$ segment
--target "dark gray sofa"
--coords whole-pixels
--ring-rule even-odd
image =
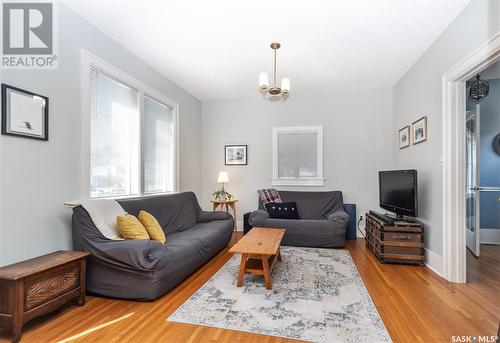
[[[233,217],[225,212],[210,212],[202,211],[193,192],[144,197],[117,201],[128,213],[137,216],[141,209],[152,214],[158,220],[166,235],[167,241],[164,245],[156,241],[144,240],[111,240],[104,237],[94,224],[86,210],[81,207],[74,208],[72,220],[73,240],[74,249],[87,251],[91,253],[87,263],[87,291],[111,297],[141,300],[153,300],[165,294],[198,269],[227,245],[231,238],[233,227]]]
[[[345,241],[346,231],[349,220],[349,215],[345,212],[343,201],[342,192],[338,191],[318,192],[278,191],[283,202],[295,201],[300,219],[274,219],[269,217],[262,204],[259,199],[259,210],[253,211],[249,217],[249,222],[252,227],[260,227],[283,228],[287,230],[286,231],[281,245],[312,247],[339,248],[345,246]]]

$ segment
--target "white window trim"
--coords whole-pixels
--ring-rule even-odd
[[[90,93],[90,76],[92,68],[97,70],[138,91],[139,95],[139,99],[140,113],[143,113],[144,96],[147,96],[173,108],[174,140],[174,192],[178,192],[179,186],[179,136],[178,132],[179,116],[179,104],[175,101],[134,78],[103,60],[83,49],[81,51],[81,113],[83,133],[83,185],[82,189],[85,198],[90,198]],[[139,195],[128,196],[110,197],[111,198],[124,198],[142,196],[158,195],[163,193],[144,194],[144,174],[143,167],[144,163],[143,148],[143,122],[141,118],[140,137],[140,166],[140,176]]]
[[[273,160],[272,164],[273,166],[271,182],[272,186],[312,186],[310,187],[324,186],[325,179],[323,176],[323,126],[318,125],[316,126],[279,127],[273,127],[272,132],[273,152],[272,156]],[[313,178],[279,178],[278,169],[278,135],[284,133],[313,133],[317,134],[317,177]]]

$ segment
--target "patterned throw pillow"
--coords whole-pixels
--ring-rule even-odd
[[[296,203],[294,202],[282,202],[278,203],[274,202],[270,202],[265,205],[265,207],[270,217],[270,218],[281,219],[299,219]]]
[[[261,189],[257,191],[258,194],[261,202],[264,207],[266,203],[272,202],[276,202],[278,203],[282,202],[282,201],[279,194],[276,189],[270,188],[272,189]]]

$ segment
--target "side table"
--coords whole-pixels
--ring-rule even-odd
[[[238,230],[237,229],[237,225],[236,222],[237,218],[236,211],[236,202],[239,200],[212,200],[211,201],[213,205],[213,210],[215,211],[220,206],[223,211],[225,206],[225,212],[229,212],[229,208],[231,208],[233,213],[234,223],[234,231]]]

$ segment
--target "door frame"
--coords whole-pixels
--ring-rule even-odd
[[[443,229],[443,277],[450,282],[466,283],[466,243],[465,220],[466,211],[465,194],[465,135],[466,95],[465,82],[479,72],[500,60],[500,33],[497,33],[484,44],[444,74],[442,79],[443,101],[443,114],[442,123],[443,127],[442,148],[442,207],[443,217],[442,221]]]

